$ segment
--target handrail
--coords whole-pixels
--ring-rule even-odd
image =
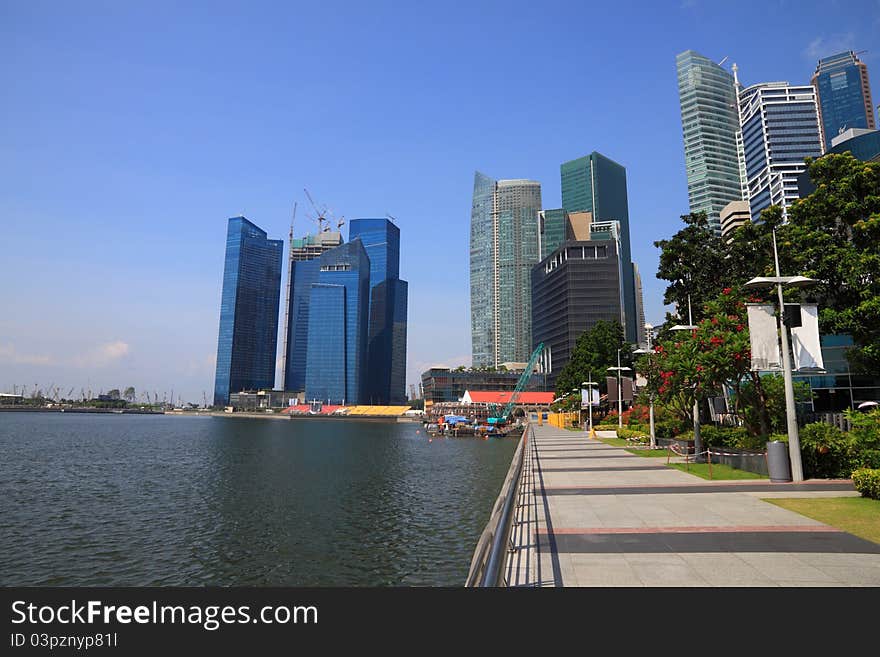
[[[465,587],[485,587],[506,586],[506,582],[502,574],[506,560],[506,554],[512,528],[512,520],[516,506],[514,503],[523,469],[525,450],[531,425],[527,425],[519,442],[506,477],[487,524],[482,533],[476,547],[466,582]]]

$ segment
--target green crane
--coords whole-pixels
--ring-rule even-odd
[[[526,367],[517,383],[508,403],[499,411],[500,406],[497,404],[491,404],[488,409],[489,415],[488,422],[497,426],[506,424],[508,421],[515,407],[516,402],[520,394],[528,384],[530,380],[535,366],[544,348],[544,344],[540,343],[533,352]]]

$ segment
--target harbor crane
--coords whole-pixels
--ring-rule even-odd
[[[315,220],[319,226],[319,232],[323,232],[330,229],[324,227],[324,223],[328,221],[327,217],[328,209],[325,205],[319,208],[313,199],[307,188],[303,189],[310,203],[316,214]]]
[[[543,342],[536,347],[531,356],[525,369],[519,379],[513,392],[507,404],[501,410],[499,404],[493,404],[489,406],[489,413],[488,422],[497,426],[502,426],[506,424],[512,415],[517,400],[521,392],[525,389],[532,377],[533,371],[544,348]]]

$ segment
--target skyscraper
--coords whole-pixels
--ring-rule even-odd
[[[818,60],[818,65],[811,79],[811,85],[815,88],[818,98],[819,113],[825,151],[832,147],[832,139],[840,133],[852,128],[874,129],[876,126],[869,82],[867,67],[851,50]]]
[[[716,63],[692,50],[688,50],[677,55],[676,59],[690,211],[694,213],[704,211],[711,226],[720,236],[720,212],[729,202],[743,199],[744,189],[738,145],[740,125],[737,107],[737,86],[733,75]]]
[[[356,404],[365,402],[370,282],[370,263],[361,240],[356,239],[324,252],[318,259],[318,280],[310,285],[305,395],[307,400],[317,400],[330,404]]]
[[[295,239],[291,228],[288,264],[288,275],[285,304],[285,321],[282,362],[282,379],[281,386],[284,391],[304,392],[307,357],[310,296],[312,283],[317,282],[319,271],[319,258],[324,252],[341,244],[343,240],[339,231],[325,231]]]
[[[541,209],[541,183],[528,180],[495,180],[476,171],[474,183],[470,239],[470,272],[472,340],[472,361],[474,366],[498,366],[505,362],[526,362],[531,354],[531,300],[530,279],[531,267],[539,261],[538,214]]]
[[[785,82],[772,82],[753,85],[741,91],[739,96],[748,196],[751,220],[758,221],[762,210],[772,205],[781,205],[784,211],[792,201],[798,198],[797,176],[806,170],[805,157],[819,157],[823,152],[815,90],[811,85],[793,86]]]
[[[370,301],[367,358],[367,387],[365,391],[365,402],[382,405],[406,402],[405,378],[408,284],[399,277],[400,232],[397,226],[385,218],[361,218],[350,221],[349,240],[359,238],[364,245],[370,264]]]
[[[274,387],[283,240],[267,240],[267,234],[243,216],[229,218],[228,224],[220,316],[214,395],[214,405],[227,405],[231,392]]]
[[[589,212],[593,223],[617,221],[620,228],[620,259],[623,264],[622,289],[624,300],[625,330],[626,340],[637,343],[638,336],[634,280],[631,262],[630,236],[626,179],[626,168],[599,153],[594,152],[589,155],[561,164],[562,208],[570,214],[578,212]]]

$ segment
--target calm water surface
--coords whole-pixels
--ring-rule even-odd
[[[341,421],[1,412],[0,423],[0,585],[109,585],[378,586],[463,585],[476,541],[487,520],[517,444],[515,439],[427,439],[420,424]]]

